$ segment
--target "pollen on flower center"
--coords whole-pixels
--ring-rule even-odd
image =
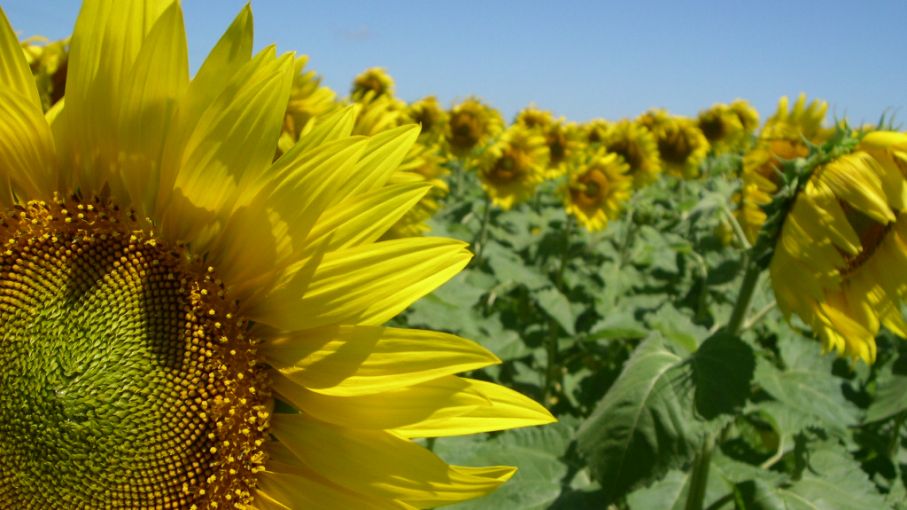
[[[46,508],[49,500],[68,508],[193,508],[249,502],[254,493],[255,477],[264,460],[261,447],[268,427],[268,384],[246,324],[237,318],[212,270],[190,261],[183,246],[165,246],[127,214],[102,200],[84,201],[74,199],[30,203],[0,215],[0,401],[0,508]]]

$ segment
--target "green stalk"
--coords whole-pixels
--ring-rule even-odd
[[[746,261],[746,270],[736,303],[728,323],[725,329],[728,334],[735,335],[739,333],[743,324],[745,316],[749,308],[757,283],[762,271],[762,269],[751,254],[747,253],[745,257]]]
[[[487,227],[490,219],[491,203],[490,197],[486,192],[485,196],[483,216],[481,221],[481,225],[476,248],[476,256],[473,263],[477,265],[481,263],[483,253],[487,240]]]
[[[714,437],[710,434],[704,443],[701,450],[697,456],[694,463],[691,475],[688,495],[685,507],[685,510],[702,510],[704,502],[711,459],[712,452],[714,447]]]
[[[552,403],[551,400],[555,392],[555,387],[558,383],[560,374],[558,338],[558,326],[552,317],[548,317],[549,334],[546,339],[546,352],[547,356],[543,397],[543,402],[547,405]],[[555,281],[556,287],[560,292],[564,292],[563,274],[569,261],[570,243],[571,232],[573,227],[573,217],[568,214],[564,232],[564,243],[560,261]]]

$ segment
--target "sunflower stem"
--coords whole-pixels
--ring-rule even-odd
[[[746,269],[736,303],[732,312],[731,316],[725,329],[728,334],[732,335],[736,335],[740,332],[745,317],[752,300],[752,298],[762,271],[762,267],[757,262],[756,258],[749,252],[745,256],[745,265]]]
[[[475,264],[478,265],[481,263],[484,249],[487,242],[487,227],[490,219],[491,203],[490,195],[486,194],[485,195],[483,217],[482,216],[480,231],[478,237],[478,241],[476,244],[476,251]]]
[[[685,507],[685,510],[702,510],[703,508],[710,467],[712,453],[715,441],[714,437],[710,434],[702,445],[702,448],[695,459],[690,477],[690,484]]]
[[[546,354],[547,354],[543,400],[546,405],[551,405],[555,403],[553,399],[559,379],[560,365],[559,367],[558,324],[549,316],[548,321],[549,334],[546,339]],[[556,275],[555,284],[558,291],[564,293],[563,275],[569,260],[571,232],[573,228],[573,217],[568,215],[564,230],[564,242],[559,265]]]

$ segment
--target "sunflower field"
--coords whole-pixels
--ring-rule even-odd
[[[328,89],[303,55],[278,55],[272,46],[252,56],[252,11],[243,9],[193,79],[189,77],[179,3],[148,1],[145,10],[86,0],[70,40],[19,39],[0,10],[0,240],[6,248],[0,262],[0,508],[402,509],[448,507],[463,510],[620,509],[907,509],[907,321],[907,219],[907,134],[883,116],[877,125],[856,125],[827,116],[828,103],[802,94],[761,115],[745,99],[707,106],[694,118],[655,108],[632,118],[572,122],[531,104],[509,120],[479,97],[444,105],[432,96],[408,103],[395,95],[394,79],[382,68],[366,69],[345,92]]]

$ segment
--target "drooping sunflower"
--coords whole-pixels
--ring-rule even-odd
[[[27,62],[34,76],[44,110],[47,111],[63,97],[66,79],[69,50],[69,39],[50,42],[40,37],[33,37],[22,42],[22,47],[25,53]]]
[[[394,96],[394,79],[382,68],[378,67],[374,67],[365,70],[355,77],[351,90],[351,96],[353,100],[357,100],[369,93],[376,97],[383,96]]]
[[[564,195],[565,210],[575,217],[583,227],[590,231],[597,231],[605,228],[609,220],[617,217],[623,205],[631,197],[633,186],[633,179],[628,173],[629,167],[625,161],[615,154],[600,150],[586,154],[580,161],[572,165],[568,173],[568,181]]]
[[[382,323],[456,273],[471,257],[461,242],[423,238],[375,242],[425,189],[386,183],[417,134],[417,128],[404,126],[373,137],[350,136],[356,108],[339,111],[304,135],[284,156],[272,163],[294,73],[293,55],[278,56],[272,46],[252,57],[252,14],[246,6],[190,81],[182,12],[177,2],[85,2],[74,29],[64,105],[49,126],[25,58],[5,15],[0,11],[0,187],[0,329],[0,495],[10,508],[425,508],[482,496],[512,476],[513,467],[453,467],[410,440],[548,422],[551,415],[526,398],[493,384],[456,377],[456,373],[498,361],[475,343],[442,333],[381,327]]]
[[[544,181],[548,155],[548,150],[543,136],[520,125],[513,125],[479,157],[477,164],[478,177],[482,186],[494,204],[506,210],[532,196],[538,184]]]
[[[905,176],[907,172],[907,134],[881,131],[867,134],[851,152],[839,156],[815,168],[785,218],[770,266],[773,287],[779,307],[788,317],[793,312],[806,322],[820,338],[826,350],[872,363],[876,357],[875,339],[881,324],[902,337],[907,337],[907,327],[899,309],[907,291],[907,221],[901,217],[907,206]]]
[[[321,79],[314,71],[305,69],[309,57],[304,55],[296,58],[294,76],[289,99],[284,118],[283,131],[279,145],[281,152],[289,150],[295,142],[307,129],[311,128],[310,124],[315,118],[326,114],[338,108],[335,92],[329,88],[321,85]]]
[[[449,152],[458,157],[466,157],[477,148],[482,147],[500,134],[504,127],[503,119],[498,111],[475,98],[469,98],[453,107],[449,113],[445,137]]]
[[[633,178],[634,186],[638,188],[654,182],[662,172],[662,166],[654,136],[647,128],[631,120],[625,119],[612,125],[609,130],[603,146],[607,152],[618,154],[629,166],[629,175]]]
[[[806,96],[801,94],[791,109],[787,97],[781,97],[775,114],[767,120],[755,144],[744,156],[741,190],[737,199],[739,203],[737,217],[749,241],[753,242],[766,219],[766,214],[761,208],[771,202],[773,196],[778,190],[780,177],[779,166],[782,161],[806,156],[809,152],[808,143],[817,144],[827,139],[832,130],[822,127],[828,106],[826,102],[814,100],[807,105]]]

